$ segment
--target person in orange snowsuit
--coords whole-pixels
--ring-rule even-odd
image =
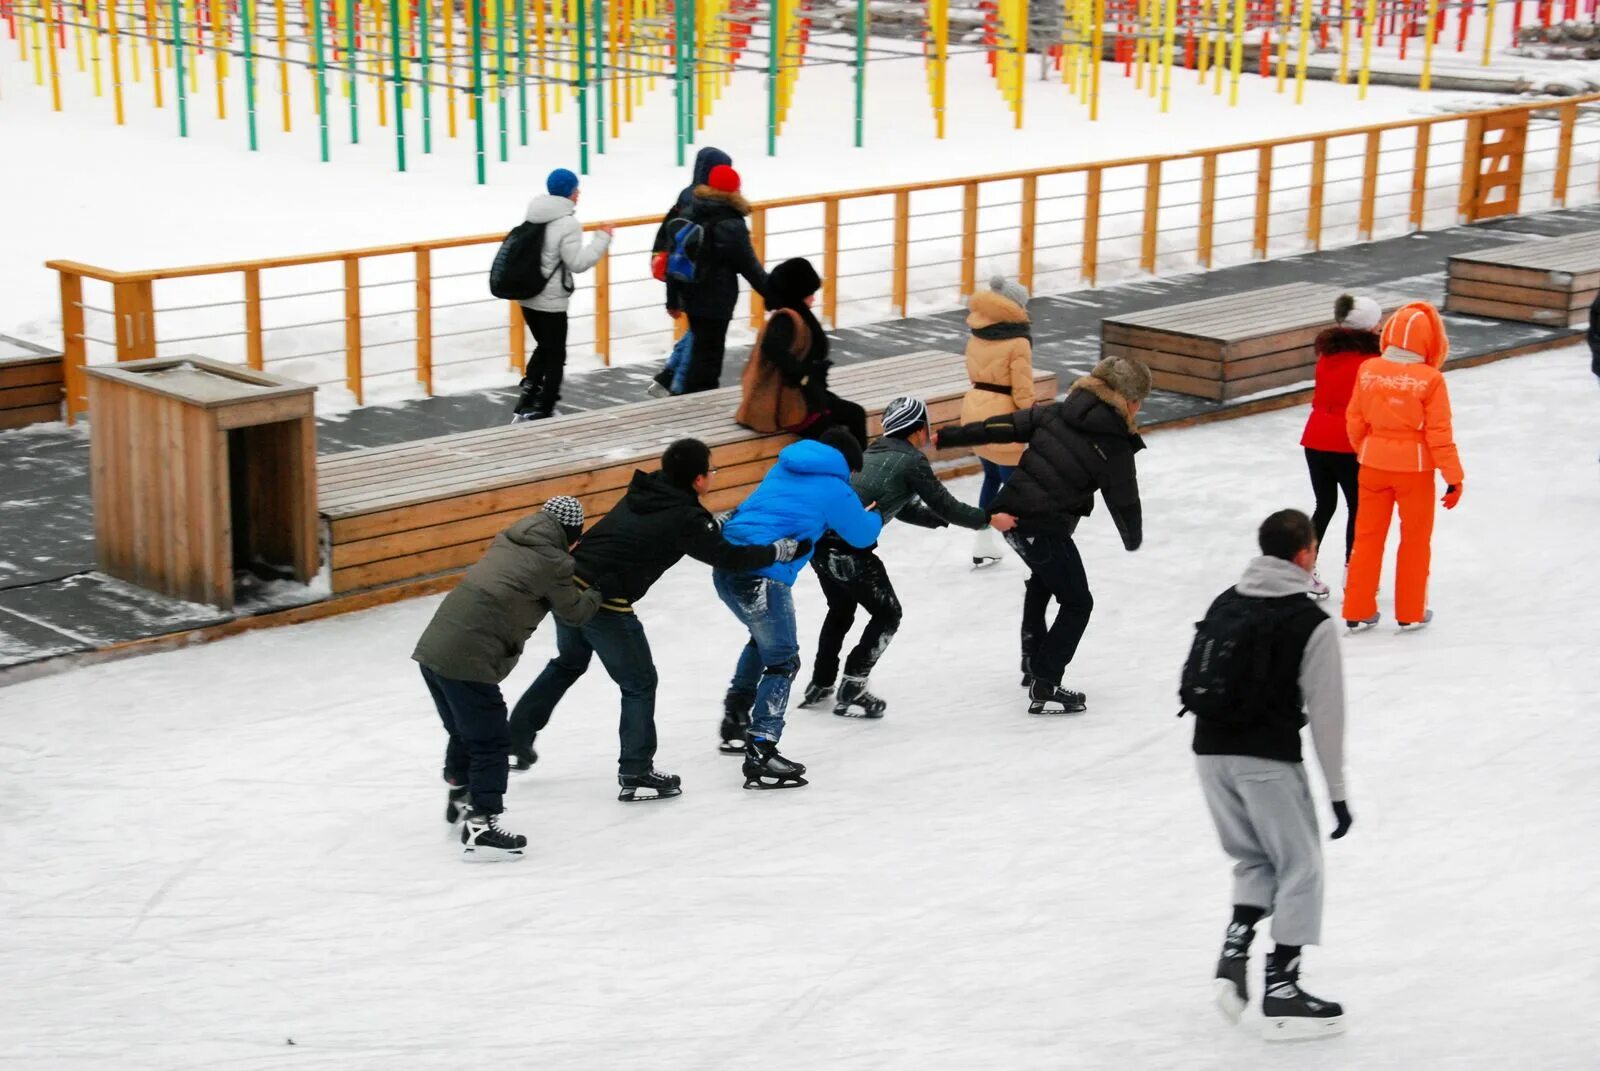
[[[1452,510],[1461,497],[1464,474],[1454,439],[1448,391],[1440,369],[1449,353],[1448,338],[1439,312],[1427,302],[1414,302],[1401,307],[1386,323],[1381,336],[1382,354],[1362,364],[1346,413],[1347,430],[1360,464],[1354,545],[1346,576],[1342,615],[1350,629],[1375,625],[1379,619],[1376,598],[1391,517],[1398,506],[1400,529],[1395,588],[1395,618],[1403,628],[1425,625],[1433,616],[1426,606],[1434,519],[1435,469],[1447,485],[1441,504]]]

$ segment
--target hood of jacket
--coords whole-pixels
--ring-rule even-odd
[[[833,476],[849,482],[851,474],[847,461],[839,450],[814,440],[801,440],[783,449],[778,456],[776,467],[796,475],[816,475]]]
[[[508,541],[535,551],[541,555],[551,557],[553,561],[568,554],[568,545],[565,530],[557,519],[550,514],[541,512],[519,520],[502,533]]]
[[[1251,560],[1235,587],[1240,595],[1271,598],[1300,594],[1309,594],[1311,590],[1311,576],[1292,562],[1270,556],[1260,556]]]
[[[701,214],[717,210],[729,210],[740,216],[750,216],[751,206],[740,193],[717,190],[707,185],[699,184],[693,188],[693,207]]]
[[[999,323],[1029,323],[1029,317],[1026,310],[1001,294],[988,290],[980,290],[973,295],[969,303],[969,312],[966,322],[969,329],[979,329]]]
[[[1085,376],[1074,382],[1063,404],[1065,417],[1069,425],[1089,433],[1105,435],[1131,435],[1137,438],[1138,432],[1128,401],[1097,377]]]
[[[647,515],[690,506],[699,507],[699,501],[692,491],[673,485],[660,471],[650,472],[636,469],[630,481],[627,494],[630,507],[638,514]]]
[[[1318,333],[1314,343],[1314,350],[1318,357],[1344,353],[1355,353],[1370,356],[1377,356],[1382,350],[1377,332],[1335,326]]]
[[[527,221],[537,224],[542,223],[547,224],[563,217],[575,215],[576,205],[570,198],[547,194],[536,197],[529,203],[526,214]]]
[[[730,155],[715,147],[708,146],[699,150],[694,161],[692,177],[692,187],[704,186],[708,182],[711,171],[718,166],[732,166],[732,159]]]

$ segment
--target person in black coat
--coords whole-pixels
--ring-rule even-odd
[[[718,166],[732,166],[733,160],[727,153],[715,147],[707,146],[698,151],[693,166],[691,183],[683,188],[659,225],[652,246],[652,254],[665,254],[671,249],[673,234],[672,223],[687,214],[692,204],[696,187],[706,185],[709,181],[711,171]],[[664,263],[663,272],[657,278],[664,278]]]
[[[743,276],[753,290],[765,296],[769,278],[753,247],[746,219],[752,209],[739,192],[741,184],[738,173],[728,165],[713,167],[706,185],[696,186],[689,212],[674,224],[675,229],[697,224],[703,233],[695,259],[694,281],[686,284],[669,280],[667,299],[669,313],[685,312],[694,339],[685,383],[685,393],[714,389],[719,385],[727,332],[739,297],[738,277]]]
[[[787,538],[760,545],[733,545],[724,540],[717,522],[698,500],[711,483],[710,449],[700,440],[682,439],[667,448],[658,472],[635,471],[626,496],[583,536],[573,553],[575,579],[581,588],[597,588],[606,595],[594,617],[579,627],[556,622],[557,655],[518,701],[509,721],[515,768],[524,771],[536,761],[533,738],[546,726],[559,700],[586,671],[594,654],[621,690],[619,778],[623,801],[679,795],[679,778],[653,770],[656,741],[654,714],[657,674],[644,629],[634,605],[667,570],[687,555],[723,571],[748,572],[810,552],[809,544]]]
[[[1587,337],[1592,356],[1591,371],[1595,376],[1600,377],[1600,296],[1598,296],[1590,308],[1590,319]]]
[[[769,275],[765,297],[772,315],[762,337],[761,358],[776,366],[787,384],[800,387],[806,401],[808,423],[796,432],[802,438],[819,439],[830,427],[845,427],[864,450],[867,444],[867,420],[865,410],[859,404],[842,398],[828,390],[828,376],[831,365],[828,336],[811,308],[822,280],[810,262],[802,257],[781,262]],[[796,327],[792,317],[776,314],[781,310],[790,310],[800,318],[808,343],[803,354],[796,358]]]
[[[939,432],[939,448],[1022,441],[1028,445],[1014,473],[990,505],[991,511],[1016,515],[1018,524],[1005,538],[1029,567],[1021,632],[1024,684],[1030,688],[1030,713],[1069,713],[1085,710],[1086,696],[1060,686],[1092,614],[1093,601],[1081,557],[1072,537],[1079,520],[1092,512],[1096,490],[1103,496],[1127,551],[1136,551],[1142,543],[1142,516],[1134,456],[1144,445],[1136,430],[1135,417],[1152,384],[1149,370],[1138,361],[1115,357],[1102,360],[1089,376],[1077,380],[1064,400]],[[1060,604],[1056,619],[1046,627],[1046,610],[1051,596]]]

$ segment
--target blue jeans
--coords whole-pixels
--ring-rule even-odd
[[[535,735],[546,726],[558,702],[588,668],[595,653],[621,692],[619,774],[644,774],[651,769],[657,746],[654,712],[658,678],[644,628],[635,614],[601,610],[586,624],[576,628],[556,619],[557,654],[517,702],[510,719],[510,740],[519,751],[531,747]]]
[[[983,474],[983,480],[978,499],[978,508],[986,510],[1001,488],[1014,471],[1014,466],[1003,466],[980,457]]]
[[[729,689],[729,695],[754,693],[755,699],[751,715],[751,735],[777,742],[781,737],[792,681],[801,666],[792,589],[781,582],[751,574],[714,571],[713,578],[718,595],[750,633],[750,638],[741,652]]]

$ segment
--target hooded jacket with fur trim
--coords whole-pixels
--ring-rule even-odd
[[[980,290],[970,300],[967,322],[970,333],[965,352],[968,377],[974,385],[963,398],[960,420],[962,424],[979,423],[1034,406],[1036,399],[1031,358],[1032,346],[1028,332],[1029,318],[1026,309],[993,290]],[[1026,447],[1021,444],[992,444],[975,448],[976,455],[994,464],[1011,467],[1017,465]]]
[[[1354,452],[1345,424],[1345,415],[1361,365],[1381,352],[1377,332],[1333,326],[1316,337],[1314,346],[1318,359],[1315,368],[1315,387],[1311,407],[1301,441],[1302,446],[1319,451],[1348,454]]]
[[[695,188],[692,203],[683,218],[702,227],[704,240],[695,268],[695,281],[688,286],[668,281],[668,309],[683,311],[691,317],[722,320],[732,320],[739,295],[738,277],[743,276],[753,290],[765,296],[768,284],[768,275],[754,250],[745,217],[750,214],[750,206],[740,194],[720,191],[702,184]]]
[[[1094,376],[1076,380],[1065,400],[941,431],[937,437],[940,448],[988,443],[1024,443],[1028,445],[1010,479],[991,503],[991,512],[1014,514],[1022,531],[1071,535],[1080,519],[1091,514],[1096,490],[1103,496],[1127,551],[1137,550],[1142,542],[1142,510],[1137,483],[1135,455],[1143,447],[1126,400]]]
[[[1448,354],[1448,342],[1438,313],[1429,305],[1420,302],[1402,307],[1386,325],[1383,333],[1384,353],[1361,364],[1346,414],[1346,429],[1353,448],[1362,466],[1389,472],[1422,473],[1438,469],[1447,484],[1459,484],[1465,476],[1454,440],[1451,408],[1446,384],[1440,368]]]

